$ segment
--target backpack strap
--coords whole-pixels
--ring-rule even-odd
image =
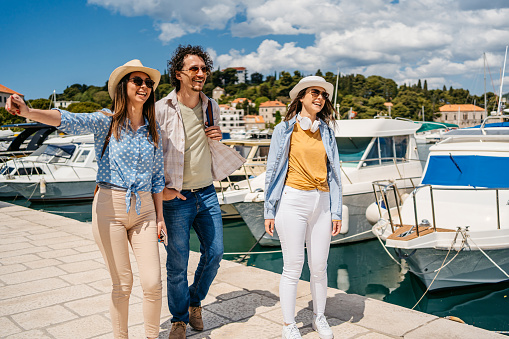
[[[106,136],[104,144],[102,149],[101,158],[103,157],[106,149],[109,143],[112,131],[112,123],[110,123],[110,125],[107,136]]]
[[[211,100],[209,97],[208,104],[206,112],[207,120],[206,125],[207,127],[214,126],[213,111],[212,107]]]

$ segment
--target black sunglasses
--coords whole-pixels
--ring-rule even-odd
[[[145,83],[146,87],[152,89],[155,83],[156,82],[148,78],[146,79],[142,79],[141,77],[135,76],[137,77],[130,78],[129,81],[131,81],[137,86],[142,86],[143,83]]]
[[[328,93],[324,91],[322,92],[316,89],[312,89],[308,92],[313,96],[311,97],[316,98],[320,95],[321,95],[323,99],[327,100],[329,96],[329,94]]]
[[[208,67],[206,66],[199,67],[197,66],[193,66],[186,70],[180,70],[183,71],[189,71],[194,75],[198,73],[200,69],[204,74],[209,75],[210,72]]]

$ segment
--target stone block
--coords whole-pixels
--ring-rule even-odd
[[[16,284],[53,277],[59,276],[67,273],[56,267],[51,266],[47,267],[19,272],[8,274],[2,275],[2,280],[7,284]]]
[[[99,315],[93,315],[88,317],[84,317],[48,328],[47,330],[55,339],[67,339],[71,338],[76,339],[84,339],[106,334],[112,331],[111,323],[105,318]]]
[[[21,283],[13,285],[7,285],[0,288],[0,300],[15,298],[26,295],[34,294],[42,292],[65,287],[70,285],[68,283],[58,278],[49,278],[40,280],[35,283],[33,281]]]
[[[47,307],[35,310],[25,312],[18,314],[12,316],[13,320],[26,330],[42,328],[68,321],[77,318],[77,316],[67,310],[63,307],[59,305],[55,305],[53,306]]]

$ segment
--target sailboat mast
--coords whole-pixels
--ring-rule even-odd
[[[501,113],[501,106],[502,92],[503,84],[505,73],[506,62],[507,56],[508,46],[506,46],[506,51],[505,53],[504,64],[501,79],[500,89],[499,94],[499,98],[497,110],[497,115],[500,115]]]
[[[484,61],[484,100],[485,118],[489,117],[488,116],[487,107],[487,102],[486,85],[486,55],[487,54],[483,53]]]
[[[334,95],[334,110],[335,108],[338,112],[336,113],[339,114],[339,110],[336,105],[337,101],[338,92],[338,88],[339,72],[339,66],[338,68],[336,80],[336,83]]]

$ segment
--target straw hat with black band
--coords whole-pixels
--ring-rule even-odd
[[[290,97],[293,101],[301,90],[311,87],[315,86],[324,88],[330,98],[334,91],[334,86],[323,78],[319,76],[307,76],[299,81],[299,82],[290,92]]]
[[[111,98],[114,99],[115,90],[117,85],[124,76],[130,73],[135,72],[141,72],[145,73],[155,82],[152,90],[155,91],[160,81],[161,75],[159,71],[155,69],[143,66],[140,60],[134,59],[115,69],[111,74],[109,78],[108,87],[108,91]]]

